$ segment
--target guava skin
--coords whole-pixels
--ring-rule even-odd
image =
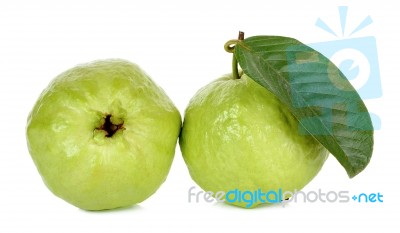
[[[240,79],[234,79],[231,75],[227,75],[211,83],[199,90],[191,100],[185,112],[184,122],[180,138],[180,145],[183,157],[193,180],[203,189],[215,193],[219,191],[226,192],[237,189],[241,191],[256,191],[260,189],[265,193],[272,190],[278,192],[279,188],[283,191],[299,191],[317,175],[324,163],[328,155],[328,151],[310,135],[299,135],[298,130],[298,122],[285,106],[270,92],[247,76],[243,74]],[[248,207],[246,202],[238,201],[225,203],[252,208],[262,203],[259,201]]]
[[[26,130],[28,147],[32,158],[47,187],[57,196],[82,209],[89,210],[102,210],[128,206],[141,202],[154,193],[165,180],[171,166],[181,126],[180,113],[162,89],[155,84],[137,65],[124,60],[108,59],[80,65],[57,76],[41,94],[29,116]],[[113,124],[115,132],[111,135],[102,127],[106,121],[108,115],[108,127]]]

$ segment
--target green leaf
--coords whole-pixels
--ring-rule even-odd
[[[357,92],[343,74],[331,61],[315,50],[292,38],[273,36],[254,36],[238,42],[235,48],[235,57],[243,70],[246,74],[275,95],[285,104],[300,123],[299,133],[311,135],[317,139],[337,159],[347,172],[350,178],[360,173],[368,164],[371,158],[373,149],[373,128],[370,116],[366,107]]]

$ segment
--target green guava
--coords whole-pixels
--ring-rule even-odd
[[[80,65],[66,71],[55,78],[41,94],[29,116],[26,130],[29,151],[34,162],[46,185],[55,195],[80,208],[87,210],[101,210],[128,206],[141,202],[154,193],[165,180],[172,162],[181,125],[181,118],[177,109],[162,89],[153,82],[144,71],[136,65],[124,60],[110,59]]]
[[[250,198],[250,192],[254,193],[259,190],[264,193],[273,192],[299,191],[317,175],[324,163],[328,155],[328,151],[310,135],[300,135],[299,130],[299,123],[285,106],[270,92],[247,76],[243,74],[240,79],[234,79],[231,75],[227,75],[211,83],[199,90],[191,100],[185,112],[184,122],[180,138],[180,145],[183,157],[193,180],[203,189],[215,193],[221,191],[226,194],[230,191],[239,190],[242,194],[247,192],[247,196],[228,198],[232,201],[226,203],[244,207],[254,207],[264,202],[269,203],[266,196],[250,205],[242,199]]]

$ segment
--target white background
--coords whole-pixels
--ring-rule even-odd
[[[399,82],[398,68],[399,38],[397,9],[383,1],[302,1],[236,1],[207,3],[203,1],[62,1],[6,1],[0,3],[0,232],[148,232],[158,230],[180,232],[218,231],[225,232],[277,231],[282,232],[301,230],[312,232],[344,232],[365,230],[391,232],[399,228],[399,172],[400,168],[399,137],[400,126],[398,122]],[[357,177],[349,179],[340,164],[331,156],[320,173],[304,190],[316,190],[333,191],[348,190],[352,193],[368,193],[379,192],[384,195],[384,203],[295,203],[283,208],[279,206],[246,210],[219,204],[199,203],[188,203],[188,189],[195,184],[190,178],[178,147],[170,174],[158,192],[139,205],[114,211],[94,212],[82,211],[52,195],[44,185],[27,151],[25,136],[26,118],[36,99],[52,78],[61,72],[77,64],[103,58],[124,58],[139,64],[168,94],[183,114],[189,100],[199,88],[231,70],[231,54],[224,52],[223,45],[227,40],[236,38],[238,30],[243,30],[247,36],[260,35],[283,35],[296,38],[306,43],[329,41],[339,39],[314,26],[319,16],[336,31],[340,31],[338,8],[341,4],[349,6],[347,30],[352,29],[369,14],[375,22],[358,33],[354,37],[376,36],[384,97],[366,102],[370,111],[379,115],[382,121],[381,130],[375,132],[375,149],[370,165]]]

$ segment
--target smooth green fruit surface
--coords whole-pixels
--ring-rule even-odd
[[[183,156],[193,180],[204,190],[215,192],[222,191],[226,193],[231,190],[250,191],[256,191],[260,188],[263,192],[283,190],[282,192],[299,190],[315,177],[324,163],[328,155],[328,151],[311,136],[298,134],[298,122],[289,111],[274,95],[245,75],[238,79],[233,79],[231,75],[227,75],[202,88],[191,100],[186,110],[183,127],[180,138],[180,144]],[[244,207],[248,204],[246,202],[237,200],[232,202],[224,202]],[[261,201],[254,203],[251,207],[258,205]]]
[[[47,187],[56,195],[77,207],[88,210],[100,210],[128,206],[142,201],[152,195],[165,180],[171,165],[181,125],[181,120],[179,112],[167,95],[136,65],[123,60],[109,59],[80,65],[61,74],[53,80],[40,96],[28,118],[27,129],[27,141],[30,154]]]

